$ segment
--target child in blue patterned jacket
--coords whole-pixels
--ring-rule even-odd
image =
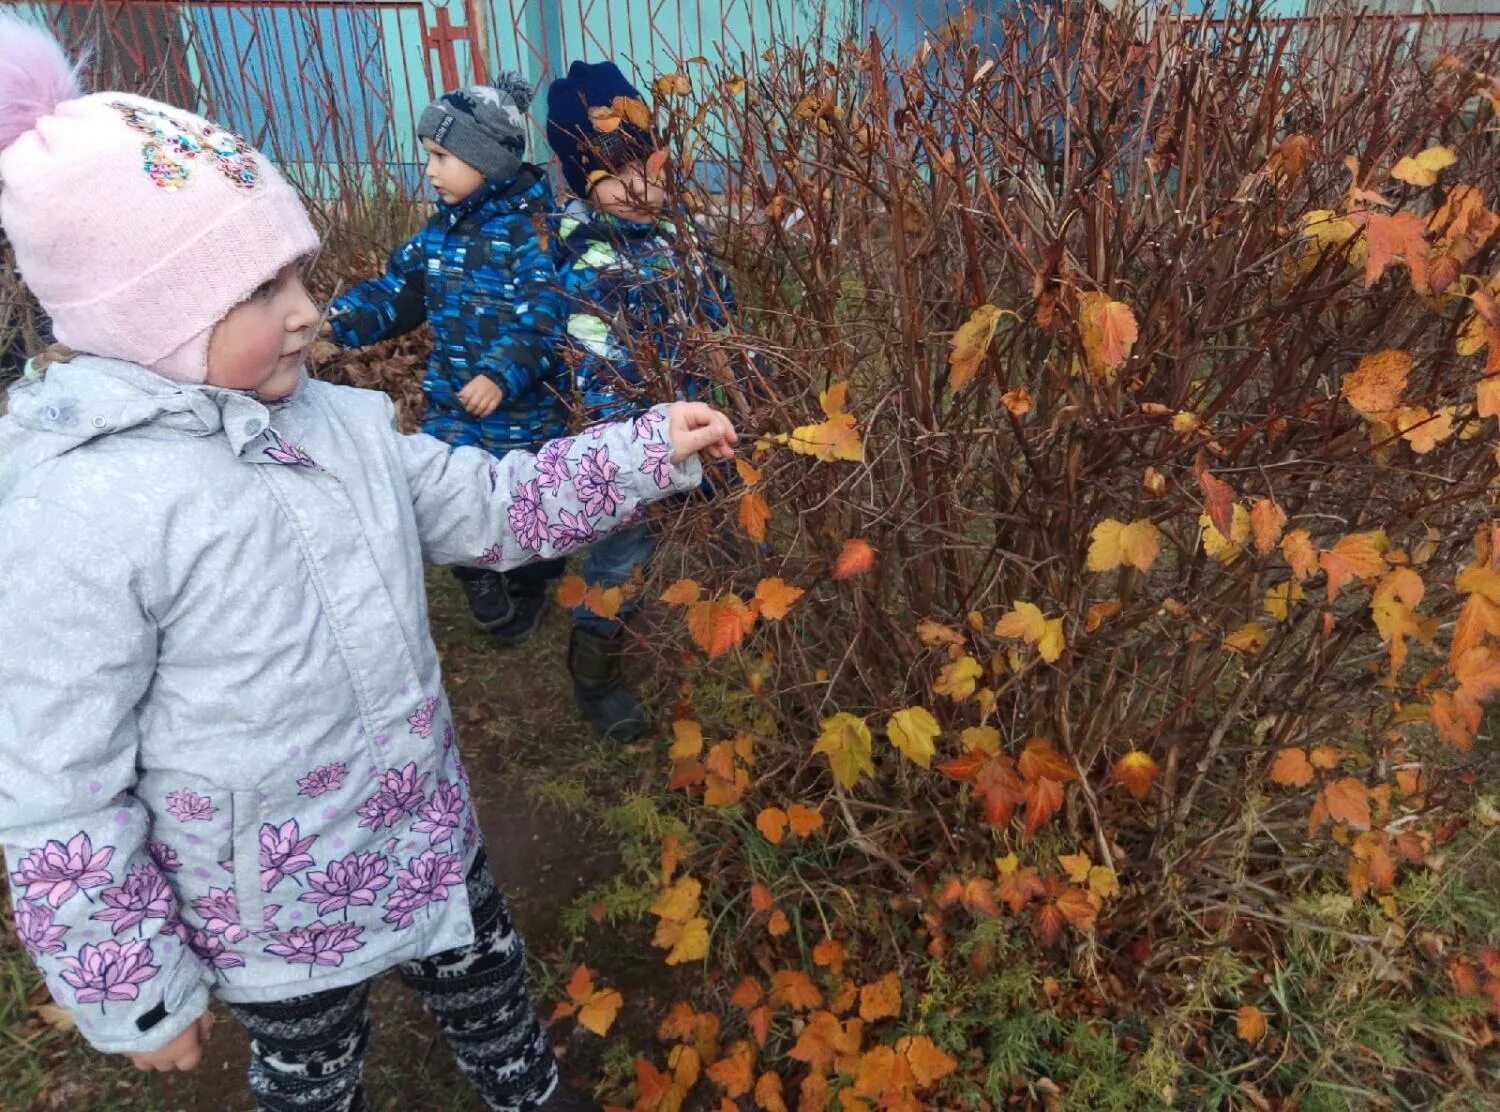
[[[422,112],[417,131],[427,155],[425,172],[438,197],[438,210],[418,234],[393,252],[386,273],[343,294],[330,307],[330,332],[340,346],[359,347],[408,333],[425,321],[432,327],[433,348],[422,386],[427,402],[422,429],[454,446],[473,445],[500,456],[515,450],[536,451],[542,442],[567,432],[567,414],[561,398],[567,379],[555,346],[563,309],[550,244],[554,197],[544,171],[524,161],[530,85],[517,74],[505,74],[493,85],[477,85],[446,93]],[[514,645],[531,634],[543,618],[547,585],[562,573],[562,561],[547,560],[503,573],[493,569],[453,569],[463,586],[475,623],[502,645]]]
[[[725,327],[734,311],[731,284],[696,243],[690,219],[669,210],[656,161],[666,158],[653,135],[645,102],[614,63],[573,63],[566,77],[554,80],[548,94],[547,138],[576,199],[566,208],[557,237],[559,276],[566,299],[565,353],[589,420],[617,419],[641,413],[653,399],[707,395],[716,382],[707,365],[713,348],[702,340]],[[567,650],[576,703],[599,734],[624,741],[638,736],[647,725],[643,709],[623,682],[619,649],[625,642],[622,623],[632,608],[628,601],[617,618],[607,619],[579,606]],[[627,582],[651,559],[657,543],[653,525],[644,521],[603,538],[589,549],[583,570],[585,582],[607,588]]]
[[[664,405],[586,437],[549,442],[542,456],[450,446],[426,434],[401,435],[386,395],[307,379],[302,363],[320,321],[298,272],[319,241],[293,188],[242,138],[191,113],[123,92],[81,95],[66,57],[47,33],[0,14],[0,223],[65,352],[33,363],[0,422],[0,658],[0,827],[17,935],[89,1043],[150,1070],[192,1070],[199,1062],[213,996],[251,1033],[250,1085],[261,1110],[339,1112],[366,1107],[362,1087],[370,980],[393,968],[422,995],[472,1086],[491,1110],[577,1112],[590,1106],[566,1091],[525,986],[526,951],[490,874],[429,624],[423,562],[502,568],[562,555],[703,478],[697,455],[732,456],[730,422],[702,403]]]

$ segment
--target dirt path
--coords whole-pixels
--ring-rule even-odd
[[[620,861],[596,815],[619,784],[633,782],[649,762],[641,755],[611,749],[594,740],[574,713],[562,661],[567,617],[554,610],[537,636],[520,649],[502,653],[468,627],[461,599],[446,572],[430,575],[434,627],[490,859],[533,955],[532,987],[543,986],[542,1013],[548,1015],[574,965],[583,960],[626,994],[627,1006],[609,1042],[560,1026],[565,1075],[585,1090],[596,1084],[607,1056],[628,1062],[623,1043],[643,1045],[662,1009],[663,967],[636,925],[621,933],[599,925],[574,938],[563,924],[564,911],[588,889],[618,872]],[[378,980],[371,1000],[376,1019],[366,1079],[372,1107],[384,1110],[476,1109],[481,1106],[464,1085],[436,1029],[415,997],[392,974]],[[111,1070],[101,1076],[90,1107],[151,1109],[155,1112],[227,1112],[251,1107],[245,1085],[248,1039],[222,1012],[203,1064],[194,1074],[144,1078]],[[60,1087],[51,1107],[83,1108],[76,1087]],[[550,794],[570,797],[568,810],[544,800]]]

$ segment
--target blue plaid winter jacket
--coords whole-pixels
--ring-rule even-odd
[[[586,409],[588,420],[616,419],[642,411],[655,401],[709,395],[716,380],[702,342],[726,327],[735,312],[731,282],[696,244],[687,218],[663,219],[648,225],[625,222],[576,200],[565,210],[556,240],[557,269],[566,301],[565,350],[572,372],[572,387]]]
[[[550,185],[542,171],[528,165],[513,182],[489,182],[457,205],[440,204],[437,213],[416,236],[393,252],[386,273],[362,284],[334,300],[330,323],[336,343],[353,348],[405,334],[427,320],[432,325],[433,349],[422,386],[428,402],[422,430],[455,446],[476,445],[498,455],[566,434],[567,412],[561,397],[568,389],[566,368],[556,347],[564,310],[550,242],[557,215]],[[504,399],[496,412],[483,420],[470,415],[458,400],[458,393],[479,374],[487,376],[503,389]]]

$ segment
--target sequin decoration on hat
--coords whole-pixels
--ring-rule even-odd
[[[190,163],[202,156],[211,163],[236,187],[245,191],[252,191],[261,181],[251,145],[239,135],[205,122],[182,122],[155,108],[114,101],[110,106],[121,113],[127,125],[149,137],[142,147],[142,168],[157,186],[168,189],[180,189],[190,178]]]

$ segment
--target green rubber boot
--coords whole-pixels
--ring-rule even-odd
[[[633,741],[643,735],[648,725],[647,717],[641,705],[624,685],[620,654],[622,634],[603,638],[575,625],[571,631],[567,659],[576,705],[600,736],[619,742]]]

